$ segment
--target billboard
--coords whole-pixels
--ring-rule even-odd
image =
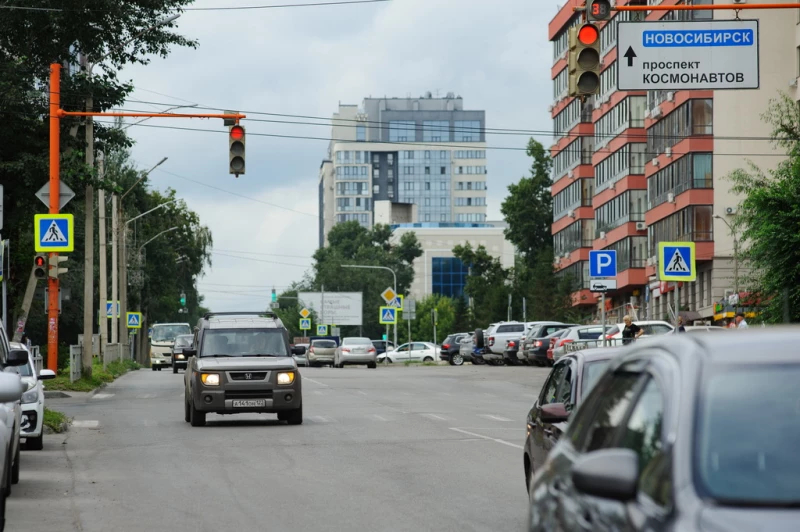
[[[315,323],[324,324],[347,325],[362,325],[362,292],[299,292],[298,297],[300,305],[304,306],[315,313],[316,317]]]

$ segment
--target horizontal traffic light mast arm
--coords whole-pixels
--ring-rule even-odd
[[[239,120],[246,118],[246,115],[240,114],[198,114],[166,113],[142,113],[120,112],[76,112],[59,109],[55,115],[60,118],[67,117],[85,117],[89,116],[96,117],[101,117],[105,116],[112,117],[133,117],[152,118],[157,117],[180,118],[208,118],[231,119]]]
[[[611,11],[689,11],[712,10],[736,10],[761,9],[800,9],[800,3],[783,4],[777,3],[769,4],[726,4],[692,5],[671,5],[667,6],[661,5],[630,5],[611,7]],[[586,7],[582,6],[573,8],[573,11],[586,11]]]

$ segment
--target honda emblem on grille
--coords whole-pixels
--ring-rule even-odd
[[[245,373],[245,376],[246,380],[251,380],[252,378],[252,374],[250,373]]]

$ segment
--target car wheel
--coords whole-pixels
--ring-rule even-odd
[[[286,420],[289,425],[298,425],[302,424],[303,420],[303,414],[302,403],[299,408],[286,412]]]
[[[368,364],[368,368],[373,369],[375,369],[377,366],[376,362],[371,362]]]
[[[178,368],[175,364],[174,366],[173,364],[172,369],[173,374],[177,374],[178,372]]]
[[[151,366],[152,371],[157,371],[157,367],[155,366]]]
[[[433,358],[428,356],[426,357],[424,357],[423,362],[433,362]]]
[[[196,427],[200,427],[206,425],[206,413],[198,411],[190,401],[189,407],[190,411],[190,422],[191,426]]]
[[[450,365],[459,366],[463,365],[464,361],[463,355],[459,354],[455,354],[450,357]]]
[[[26,450],[43,450],[43,434],[36,438],[26,438]]]
[[[287,419],[287,413],[286,411],[282,411],[277,413],[277,419],[280,421],[286,421]]]
[[[11,478],[12,484],[18,484],[20,480],[20,447],[18,446],[15,454],[14,461],[12,467]]]
[[[0,490],[0,531],[4,531],[5,522],[6,496],[4,491]]]

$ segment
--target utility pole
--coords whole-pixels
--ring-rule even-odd
[[[51,64],[49,91],[49,201],[49,214],[58,214],[60,209],[60,103],[60,95],[61,86],[60,81],[61,65],[57,63]],[[47,368],[54,371],[58,370],[58,330],[59,308],[59,277],[48,276],[48,299],[47,303],[48,317],[47,329],[48,333]],[[58,253],[50,253],[49,257],[57,260]]]
[[[98,312],[100,327],[100,341],[99,350],[101,361],[105,351],[105,347],[108,341],[108,321],[105,310],[108,296],[107,279],[107,256],[106,233],[106,215],[105,192],[101,187],[98,192],[98,221],[99,243],[99,303]],[[100,180],[104,180],[104,155],[98,156],[98,176]],[[112,314],[116,309],[112,302]]]
[[[93,282],[94,278],[94,249],[93,245],[94,233],[94,191],[91,184],[87,184],[85,190],[85,246],[84,269],[84,305],[82,359],[82,376],[91,377],[92,373],[93,345],[93,310],[94,288]],[[89,114],[85,119],[85,163],[90,173],[94,168],[94,151],[93,118]],[[90,77],[90,69],[87,54],[81,54],[80,62],[86,75]],[[90,93],[86,98],[85,104],[87,113],[92,113],[93,99]]]
[[[118,203],[116,194],[112,194],[112,268],[111,266],[112,280],[111,296],[112,306],[111,331],[111,343],[117,344],[118,340],[118,321],[117,317],[118,305],[118,253],[118,238],[119,234]]]

